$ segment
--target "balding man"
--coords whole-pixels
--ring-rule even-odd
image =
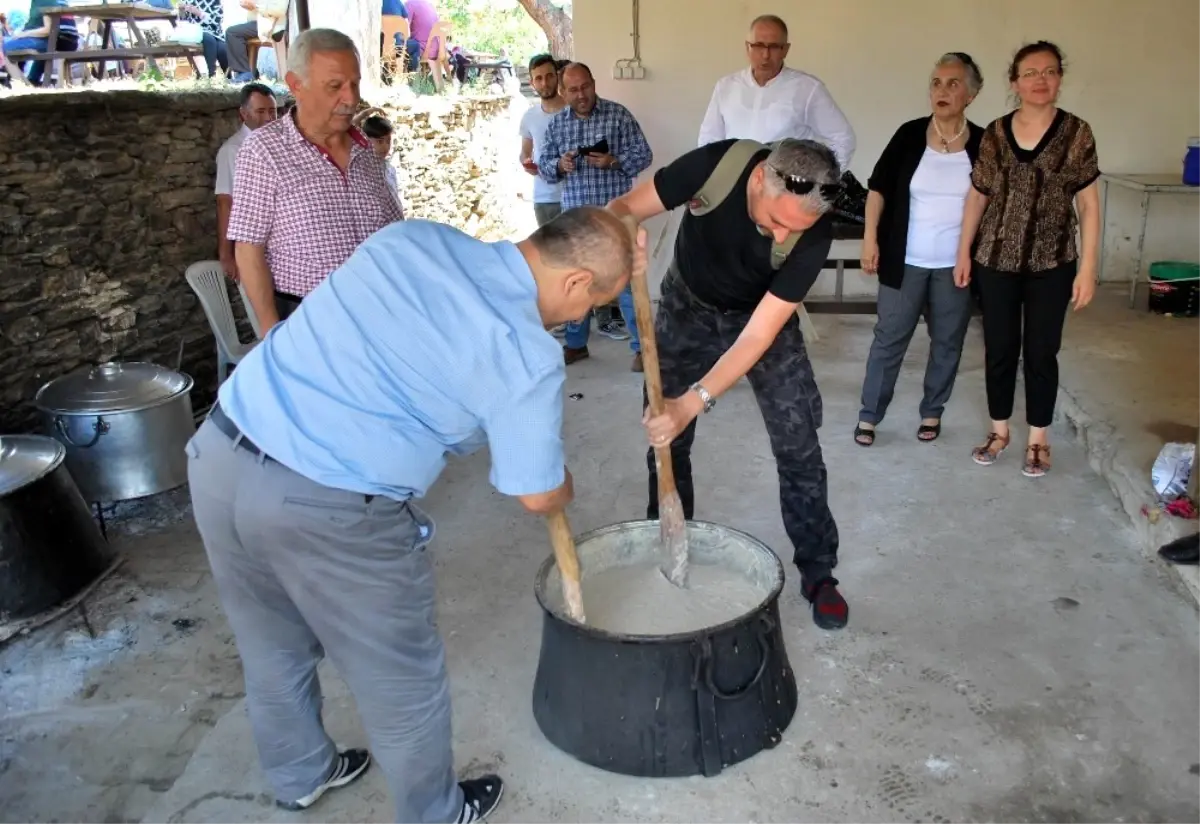
[[[784,62],[790,48],[786,23],[776,15],[762,15],[752,22],[745,45],[749,63],[749,68],[719,79],[699,132],[699,146],[731,138],[750,139],[766,144],[786,138],[813,139],[826,145],[834,152],[842,172],[848,169],[856,147],[855,135],[852,127],[833,99],[822,81],[810,74],[785,66]]]
[[[353,692],[375,759],[384,770],[400,822],[475,822],[496,808],[503,785],[496,775],[457,782],[452,765],[450,706],[443,646],[435,627],[433,574],[426,547],[434,537],[434,522],[414,505],[438,478],[449,456],[491,448],[491,485],[537,515],[559,511],[574,497],[561,437],[565,368],[558,344],[546,330],[612,300],[645,265],[644,232],[635,246],[626,225],[599,207],[566,211],[519,243],[482,243],[448,226],[422,221],[395,224],[373,235],[245,358],[219,392],[218,402],[187,448],[194,514],[243,663],[248,708],[260,759],[281,807],[307,809],[327,790],[349,784],[365,770],[371,757],[365,749],[338,750],[322,726],[317,664],[326,651]]]
[[[812,140],[788,140],[745,157],[734,153],[728,163],[739,172],[731,191],[708,211],[684,212],[671,263],[663,282],[655,322],[665,413],[648,419],[649,519],[658,518],[657,473],[653,447],[670,446],[676,482],[686,518],[693,518],[694,502],[691,455],[698,416],[711,410],[721,396],[745,375],[749,380],[764,420],[778,472],[783,525],[793,545],[804,596],[811,602],[814,622],[825,630],[845,627],[849,611],[832,572],[838,561],[839,534],[828,503],[827,474],[817,433],[823,419],[822,401],[795,312],[822,269],[832,240],[829,209],[839,190],[838,164],[830,149]],[[642,221],[692,202],[738,141],[728,140],[693,149],[609,206],[615,212]]]

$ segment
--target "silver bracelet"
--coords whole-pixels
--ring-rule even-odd
[[[705,387],[697,381],[688,388],[693,391],[701,398],[703,405],[703,413],[708,413],[715,405],[715,400]]]

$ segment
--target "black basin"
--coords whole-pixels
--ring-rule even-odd
[[[537,725],[552,744],[583,762],[611,772],[640,777],[711,776],[779,743],[798,706],[796,681],[788,661],[781,630],[778,603],[784,580],[783,566],[767,546],[746,533],[712,523],[688,522],[692,563],[704,563],[706,548],[741,557],[764,585],[765,600],[736,620],[693,632],[660,636],[615,634],[571,621],[562,613],[559,575],[552,556],[542,565],[535,580],[536,595],[544,613],[542,643],[534,687],[533,710]],[[613,562],[613,541],[626,540],[652,549],[658,544],[659,522],[646,520],[611,525],[579,536],[576,543],[584,582],[585,610],[588,574]]]

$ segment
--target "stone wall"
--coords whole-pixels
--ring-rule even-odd
[[[237,127],[237,91],[201,90],[179,93],[109,90],[0,96],[0,433],[30,430],[37,425],[32,400],[41,384],[83,365],[111,360],[148,360],[174,367],[182,354],[182,368],[197,380],[192,401],[199,410],[211,402],[215,389],[215,344],[201,308],[183,277],[189,263],[216,258],[214,181],[216,149]],[[489,239],[506,234],[501,208],[491,216],[497,153],[488,140],[496,119],[504,120],[508,102],[490,99],[418,100],[389,108],[395,119],[407,214],[447,222]],[[230,289],[236,313],[241,312],[235,289]]]

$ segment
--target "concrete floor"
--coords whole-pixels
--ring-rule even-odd
[[[814,629],[791,574],[781,602],[788,652],[799,679],[801,706],[781,745],[711,779],[648,781],[617,777],[580,764],[547,745],[532,720],[530,694],[541,632],[531,579],[548,550],[544,527],[486,485],[486,455],[453,464],[424,506],[440,521],[435,553],[454,700],[456,757],[464,775],[497,769],[509,783],[495,821],[1195,821],[1200,819],[1200,660],[1196,608],[1170,570],[1141,556],[1136,531],[1065,426],[1056,433],[1055,474],[1035,482],[1020,476],[1016,450],[987,470],[970,463],[969,451],[985,428],[979,331],[974,327],[942,439],[929,446],[914,440],[925,341],[915,339],[893,409],[872,450],[856,447],[850,438],[872,319],[817,316],[821,340],[811,347],[827,409],[823,439],[843,548],[839,576],[852,607],[851,625],[839,634]],[[380,774],[329,796],[304,817],[272,808],[245,720],[236,653],[214,597],[201,550],[179,492],[149,503],[125,524],[120,543],[129,560],[88,602],[89,626],[75,615],[0,649],[0,820],[387,821],[391,810]],[[638,412],[641,380],[629,372],[625,345],[598,340],[591,360],[571,369],[566,438],[579,498],[569,512],[576,532],[642,515],[645,480]],[[700,517],[748,530],[790,558],[778,511],[773,462],[749,388],[742,383],[702,423],[696,451]],[[327,727],[346,744],[363,741],[349,696],[333,671],[325,671]]]

